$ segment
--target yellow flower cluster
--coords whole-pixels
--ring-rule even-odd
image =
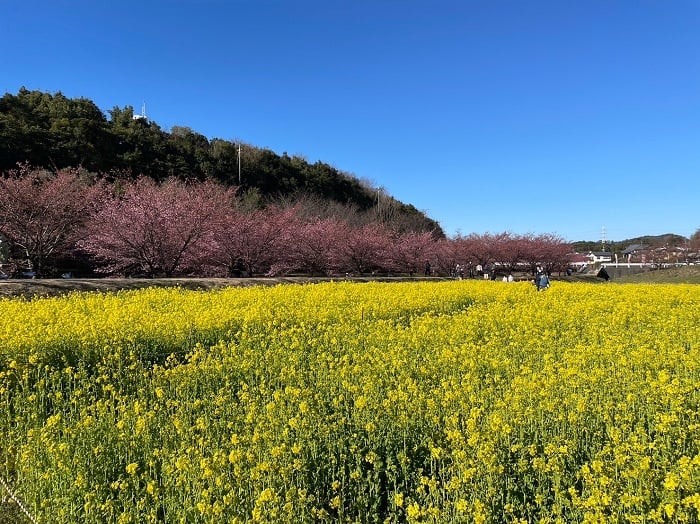
[[[0,476],[11,483],[39,522],[202,522],[437,522],[697,522],[700,518],[700,287],[687,285],[555,285],[543,295],[525,283],[458,281],[426,283],[333,283],[195,292],[176,289],[152,289],[112,294],[75,294],[49,299],[0,301]]]

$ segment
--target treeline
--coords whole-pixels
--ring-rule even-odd
[[[603,244],[602,241],[581,241],[573,242],[572,246],[576,251],[581,253],[592,252],[598,252],[621,253],[631,245],[636,244],[645,246],[648,248],[657,248],[667,246],[687,246],[689,239],[681,235],[668,233],[663,235],[637,237],[620,241],[607,241]]]
[[[109,173],[133,179],[143,175],[158,181],[174,178],[182,180],[214,180],[226,186],[235,186],[252,199],[291,198],[295,195],[304,194],[356,207],[360,211],[367,211],[376,206],[379,198],[385,207],[389,206],[402,229],[443,234],[439,224],[411,205],[402,203],[370,184],[320,161],[311,164],[300,156],[279,155],[270,150],[217,138],[211,140],[187,127],[175,126],[167,133],[155,122],[136,114],[131,106],[109,110],[109,118],[88,98],[68,98],[59,92],[55,94],[22,88],[16,95],[7,93],[0,100],[0,173],[15,168],[21,163],[56,171],[67,168],[79,168],[91,173]]]
[[[69,271],[78,276],[106,275],[123,276],[220,276],[305,274],[310,275],[364,275],[372,273],[397,274],[477,275],[478,270],[490,274],[529,270],[541,265],[551,272],[566,269],[570,245],[555,235],[520,236],[507,233],[448,238],[429,232],[401,230],[388,209],[378,205],[362,212],[353,206],[310,197],[285,201],[279,199],[263,207],[255,206],[234,188],[211,179],[182,181],[174,177],[158,182],[149,177],[121,178],[98,176],[76,169],[54,172],[25,166],[0,175],[0,260],[4,274],[15,276],[30,272],[35,277],[50,277]]]

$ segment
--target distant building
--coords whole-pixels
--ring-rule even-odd
[[[612,253],[608,252],[595,252],[589,251],[586,257],[592,264],[604,263],[608,263],[612,262]]]
[[[588,265],[590,261],[588,257],[579,253],[573,253],[568,256],[569,265],[575,268],[579,271]]]
[[[648,250],[648,246],[641,244],[631,244],[631,245],[626,248],[626,249],[622,251],[622,255],[627,256],[633,255],[638,253],[644,251]]]

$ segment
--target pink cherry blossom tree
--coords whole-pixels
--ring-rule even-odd
[[[471,234],[467,236],[458,236],[452,240],[452,254],[457,264],[461,265],[461,270],[466,275],[475,275],[478,266],[485,267],[489,261],[489,255],[486,247],[486,243],[482,235],[475,234]]]
[[[522,261],[527,248],[528,242],[524,237],[507,232],[497,234],[489,235],[486,249],[490,259],[494,261],[494,267],[503,272],[511,272],[516,271]]]
[[[291,230],[297,222],[293,208],[286,209],[275,206],[270,206],[264,209],[246,210],[239,207],[229,209],[225,221],[213,233],[209,264],[223,269],[227,276],[234,276],[244,271],[250,276],[267,273],[282,260],[290,242]]]
[[[289,235],[285,237],[286,244],[278,262],[273,267],[271,271],[275,274],[294,272],[300,272],[311,275],[327,275],[340,271],[340,247],[347,235],[348,228],[345,223],[335,218],[331,217],[323,219],[315,219],[305,222],[298,217],[289,231]]]
[[[532,268],[539,264],[542,267],[549,273],[557,271],[564,271],[568,266],[569,262],[569,258],[572,252],[571,245],[558,235],[549,233],[546,233],[530,237],[529,242],[529,249],[525,258]]]
[[[457,249],[457,240],[449,238],[444,238],[436,241],[434,258],[435,257],[436,262],[435,267],[435,271],[452,276],[456,276],[456,269],[458,264],[465,265],[465,262],[458,256]]]
[[[25,268],[34,271],[37,277],[46,276],[50,271],[50,265],[54,258],[72,246],[81,227],[94,213],[102,191],[102,186],[81,176],[80,171],[67,169],[53,173],[49,171],[34,169],[26,165],[0,176],[0,233],[8,239],[17,258],[16,262],[19,267],[24,261],[28,262]]]
[[[390,254],[393,270],[403,273],[407,273],[412,276],[422,270],[427,262],[431,261],[434,257],[436,252],[436,242],[433,236],[430,232],[417,233],[418,232],[409,232],[400,234],[395,236],[391,245],[391,254]]]
[[[377,270],[385,270],[391,267],[390,248],[392,241],[390,233],[384,226],[376,223],[370,223],[357,228],[348,229],[345,237],[339,247],[341,264],[343,270],[361,275]]]
[[[123,194],[113,194],[106,199],[101,209],[86,227],[86,236],[78,245],[102,264],[101,271],[112,273],[135,274],[142,273],[150,277],[159,275],[170,276],[195,272],[206,262],[213,234],[220,226],[230,208],[234,190],[210,181],[186,183],[175,179],[169,179],[160,184],[148,177],[141,177],[132,183],[126,183]]]

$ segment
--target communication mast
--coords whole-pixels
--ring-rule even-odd
[[[146,110],[146,104],[144,100],[142,107],[142,110],[140,115],[133,115],[133,120],[142,120],[147,121]]]

